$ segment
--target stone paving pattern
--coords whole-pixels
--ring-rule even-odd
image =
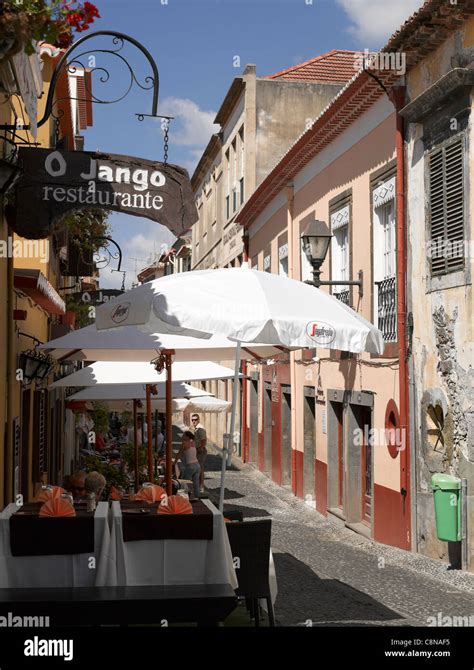
[[[303,626],[310,620],[313,626],[427,626],[431,616],[474,616],[474,574],[449,569],[446,563],[374,542],[344,527],[334,524],[253,467],[234,458],[233,466],[226,473],[225,509],[242,509],[245,518],[261,518],[272,517],[272,547],[278,583],[278,594],[275,606],[277,624],[285,626]],[[206,488],[215,501],[219,490],[221,457],[215,449],[207,458]]]

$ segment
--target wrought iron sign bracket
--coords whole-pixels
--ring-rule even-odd
[[[157,113],[159,88],[159,75],[156,63],[148,50],[136,39],[123,33],[112,31],[96,31],[80,38],[65,51],[57,63],[52,76],[47,98],[43,117],[38,121],[37,126],[42,126],[52,115],[57,121],[62,117],[60,109],[56,115],[53,111],[54,106],[65,99],[84,100],[79,98],[65,98],[55,99],[56,88],[63,68],[66,67],[70,73],[74,73],[77,66],[92,73],[96,71],[102,73],[98,80],[104,84],[110,80],[110,72],[104,67],[88,67],[80,60],[95,53],[108,54],[117,58],[126,66],[129,76],[129,82],[126,91],[120,96],[112,100],[101,100],[90,91],[86,89],[90,100],[97,104],[112,104],[123,100],[130,92],[134,84],[143,90],[153,90],[151,114],[139,113],[135,114],[141,122],[145,117],[170,119],[174,117],[161,116]],[[148,75],[141,84],[138,80],[132,67],[121,51],[126,42],[132,44],[145,56],[149,63],[152,71],[152,76]],[[93,49],[75,53],[79,46],[96,37],[105,37],[111,37],[114,47],[107,49]],[[15,132],[19,130],[31,130],[30,124],[20,124],[16,123],[0,125],[0,130]]]

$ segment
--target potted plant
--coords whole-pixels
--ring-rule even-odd
[[[88,1],[84,2],[77,0],[12,0],[0,0],[0,59],[8,58],[24,49],[28,55],[34,52],[33,41],[44,41],[62,48],[67,48],[72,42],[74,32],[82,32],[88,29],[95,19],[100,17],[97,7]]]

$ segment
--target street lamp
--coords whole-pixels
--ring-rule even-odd
[[[314,220],[307,223],[303,229],[301,236],[303,243],[303,248],[307,258],[313,269],[313,282],[308,282],[313,284],[318,288],[321,284],[320,278],[321,268],[327,254],[331,240],[332,235],[324,221]]]
[[[362,270],[358,272],[359,280],[344,280],[324,281],[320,279],[321,271],[321,267],[326,257],[332,237],[332,234],[324,221],[316,220],[308,222],[304,227],[301,234],[301,238],[303,243],[303,248],[307,258],[313,269],[313,281],[308,280],[305,282],[319,288],[320,286],[355,285],[359,287],[359,294],[362,298],[363,292],[363,274]]]
[[[54,364],[53,360],[48,356],[34,349],[22,352],[19,357],[19,366],[23,374],[23,380],[28,384],[35,380],[43,381],[46,378]]]

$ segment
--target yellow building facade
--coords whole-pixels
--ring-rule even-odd
[[[38,343],[47,341],[64,329],[66,307],[62,290],[74,284],[73,277],[62,276],[59,258],[60,244],[56,235],[42,240],[27,240],[16,235],[9,224],[14,206],[14,186],[4,195],[0,217],[0,492],[0,508],[21,494],[26,501],[34,496],[36,488],[43,482],[61,483],[64,470],[62,443],[63,439],[64,393],[47,391],[48,383],[53,380],[53,369],[42,382],[22,380],[20,353],[33,349]],[[37,119],[43,118],[52,74],[62,51],[44,43],[30,58],[22,53],[9,60],[0,61],[0,80],[3,91],[0,95],[0,124],[11,125],[15,123],[32,124],[25,110],[36,110]],[[14,164],[15,158],[11,156],[22,146],[52,147],[57,139],[73,149],[80,130],[88,123],[80,117],[85,111],[68,99],[59,105],[64,112],[59,122],[52,116],[34,132],[18,130],[14,133],[7,130],[0,144],[2,158]],[[71,88],[70,75],[63,73],[54,94],[59,98],[69,97]],[[18,82],[25,81],[36,86],[34,91]],[[8,96],[14,86],[18,87],[17,96]],[[34,93],[38,96],[33,103]]]

